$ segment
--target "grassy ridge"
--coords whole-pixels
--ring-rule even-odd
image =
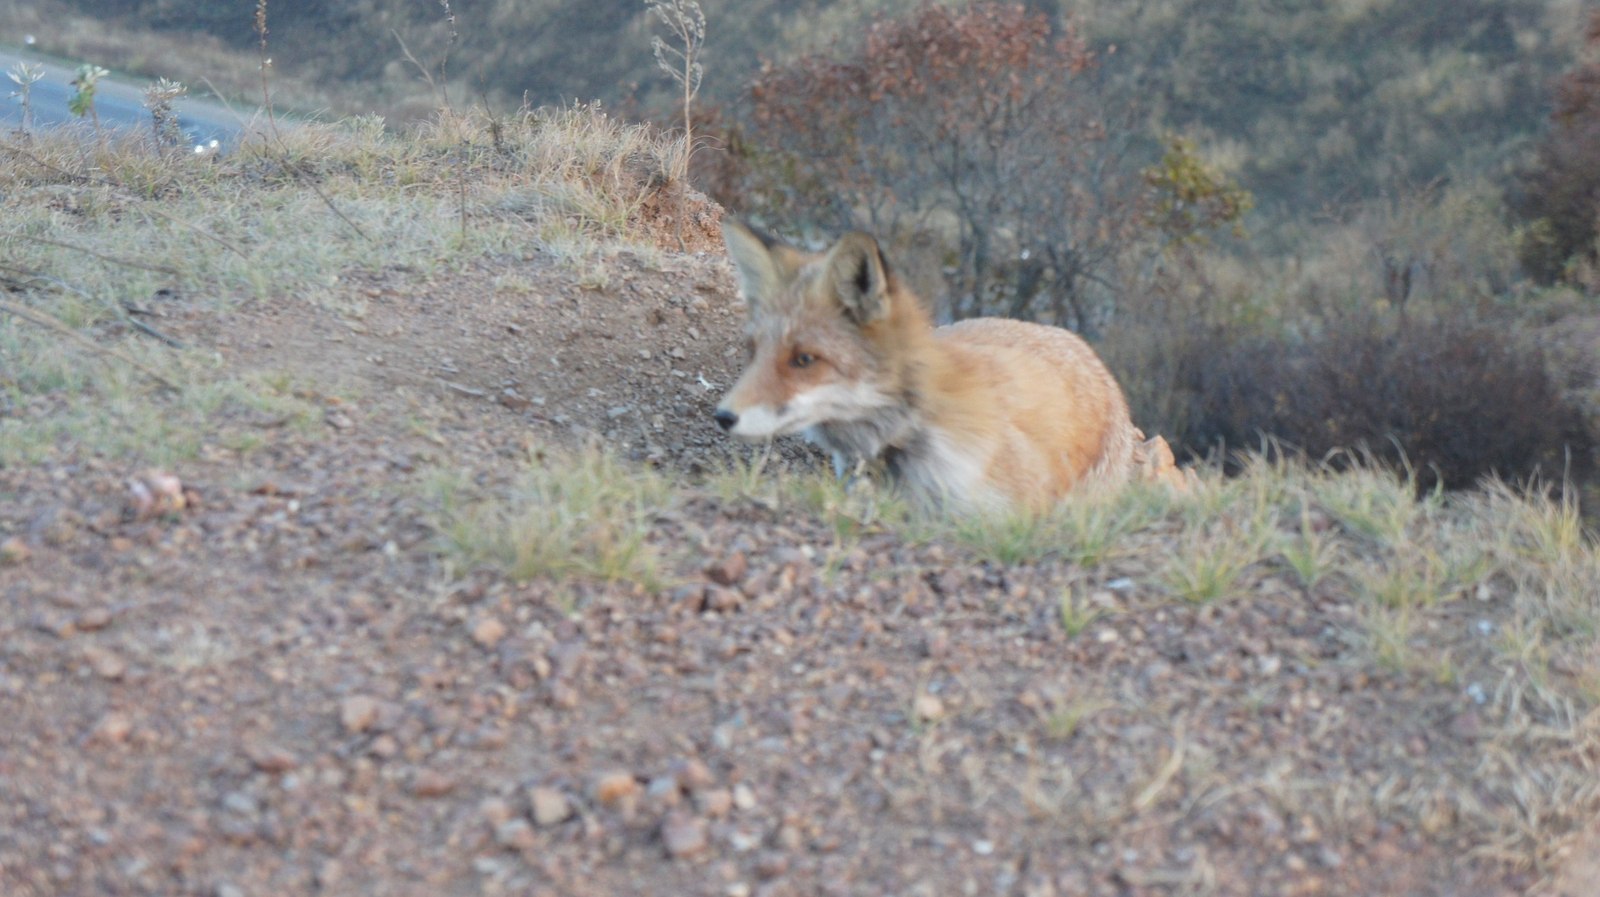
[[[1268,619],[1323,613],[1330,665],[1394,683],[1395,714],[1425,691],[1429,708],[1470,708],[1482,733],[1427,777],[1371,783],[1343,777],[1253,784],[1286,806],[1307,807],[1336,824],[1352,806],[1459,837],[1478,856],[1524,866],[1549,862],[1565,836],[1600,799],[1592,774],[1600,699],[1600,556],[1574,505],[1498,485],[1450,495],[1419,492],[1407,477],[1359,465],[1345,473],[1255,460],[1236,478],[1205,471],[1187,495],[1140,488],[1070,503],[1051,515],[942,521],[913,518],[893,496],[846,488],[830,476],[754,465],[698,479],[649,471],[601,454],[551,452],[516,470],[510,486],[462,474],[447,455],[427,482],[391,487],[419,495],[436,542],[428,549],[451,575],[549,583],[563,614],[582,609],[570,583],[621,585],[637,597],[697,588],[705,546],[678,536],[687,509],[717,525],[763,526],[814,556],[819,582],[864,590],[863,555],[920,552],[914,577],[977,569],[1048,585],[1042,609],[1069,639],[1101,639],[1110,622],[1177,617],[1194,621],[1248,605]],[[174,348],[133,323],[160,329],[162,318],[141,313],[170,303],[225,321],[230,308],[269,303],[285,315],[316,308],[359,325],[370,297],[348,285],[358,274],[402,270],[409,278],[447,277],[460,267],[538,253],[583,270],[604,247],[629,243],[649,255],[671,238],[641,213],[681,162],[682,144],[585,107],[498,120],[444,114],[415,136],[390,135],[369,118],[253,135],[235,155],[216,160],[158,154],[138,140],[102,144],[70,134],[4,144],[0,186],[21,215],[0,232],[7,302],[34,317],[0,316],[0,467],[22,469],[90,458],[118,468],[182,463],[218,443],[245,455],[324,418],[319,386],[290,371],[240,371],[201,347]],[[1156,804],[1189,760],[1205,766],[1198,734],[1178,732],[1175,751],[1114,805],[1084,808],[1040,785],[1035,813],[1129,815]],[[1040,729],[1063,741],[1119,699],[1109,688],[1038,707]],[[1238,713],[1256,713],[1259,695],[1217,679],[1218,700]]]

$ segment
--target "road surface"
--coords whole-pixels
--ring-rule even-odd
[[[72,114],[68,104],[76,89],[70,84],[76,76],[76,67],[24,48],[0,45],[0,120],[0,131],[13,131],[23,125],[23,112],[19,99],[11,94],[20,93],[20,87],[4,74],[22,62],[37,66],[45,72],[43,79],[33,84],[31,92],[32,128],[42,129],[82,120]],[[255,112],[254,106],[231,111],[220,103],[185,96],[174,103],[180,126],[197,148],[225,148],[235,141],[243,125],[242,118]],[[143,88],[149,84],[113,74],[100,79],[95,96],[95,107],[103,127],[151,131],[152,123],[150,114],[143,104]]]

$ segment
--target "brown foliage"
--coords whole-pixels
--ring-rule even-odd
[[[1567,73],[1557,84],[1550,131],[1536,149],[1533,161],[1523,171],[1510,202],[1515,212],[1529,224],[1519,252],[1525,270],[1542,283],[1571,278],[1585,267],[1592,273],[1600,266],[1600,59],[1592,59]],[[1592,53],[1600,54],[1600,10],[1592,16],[1586,37]]]
[[[879,20],[867,29],[860,47],[844,59],[814,54],[784,65],[765,64],[749,88],[749,117],[741,135],[742,171],[712,190],[759,214],[765,206],[786,223],[831,230],[861,225],[904,243],[930,233],[949,248],[946,264],[954,273],[949,313],[955,318],[984,312],[1038,318],[1090,329],[1108,312],[1118,253],[1140,227],[1143,192],[1137,176],[1120,163],[1132,129],[1109,114],[1096,73],[1098,59],[1070,25],[1053,34],[1048,18],[1019,6],[990,3],[955,9],[929,3],[905,19]]]
[[[1180,341],[1190,403],[1188,429],[1180,435],[1182,447],[1192,452],[1259,448],[1264,437],[1273,437],[1315,459],[1352,451],[1415,469],[1422,487],[1468,488],[1491,474],[1513,479],[1587,472],[1594,459],[1595,443],[1579,412],[1553,381],[1537,348],[1502,327],[1445,320],[1388,324],[1376,320],[1353,318],[1330,322],[1323,332],[1302,342],[1263,337],[1240,339],[1219,328]]]

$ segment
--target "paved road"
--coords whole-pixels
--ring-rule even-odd
[[[7,97],[19,88],[5,74],[21,61],[41,67],[45,72],[44,78],[33,85],[31,99],[33,127],[37,129],[78,121],[68,108],[69,99],[76,92],[70,83],[75,77],[75,67],[22,48],[0,45],[0,130],[9,131],[22,125],[22,108],[18,99]],[[221,104],[185,96],[174,103],[182,129],[197,146],[207,146],[214,140],[224,149],[236,139],[242,125],[240,117],[253,114],[254,106],[231,111]],[[102,125],[106,127],[151,129],[151,117],[143,105],[142,90],[148,83],[113,75],[101,79],[97,88],[95,105]]]

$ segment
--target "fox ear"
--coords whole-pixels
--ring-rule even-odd
[[[752,309],[773,300],[793,278],[798,267],[797,253],[791,248],[778,243],[773,239],[752,229],[735,218],[723,218],[722,231],[727,249],[738,274],[741,294]]]
[[[876,240],[866,233],[853,232],[842,236],[827,255],[825,270],[828,284],[848,315],[859,325],[865,325],[888,315],[887,265]]]

